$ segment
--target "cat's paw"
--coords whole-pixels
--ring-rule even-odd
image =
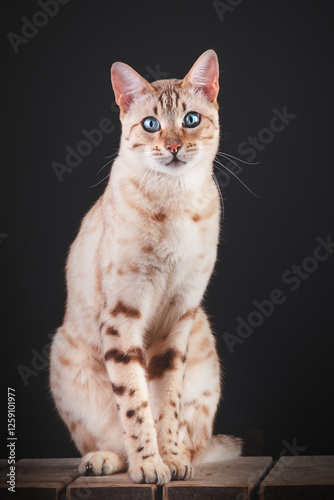
[[[188,480],[194,477],[194,472],[193,467],[190,463],[185,460],[181,460],[176,457],[164,457],[164,463],[170,468],[171,476],[172,480]]]
[[[83,457],[79,466],[79,473],[82,475],[110,475],[121,470],[124,470],[126,466],[123,460],[116,453],[107,451],[95,451],[87,454]]]
[[[133,482],[138,483],[145,483],[152,484],[161,485],[165,484],[169,482],[171,478],[171,473],[169,467],[161,461],[156,460],[139,464],[133,467],[130,467],[129,472],[130,477]]]

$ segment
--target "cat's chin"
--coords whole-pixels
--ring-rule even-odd
[[[172,160],[168,159],[164,159],[151,163],[150,168],[155,171],[160,173],[174,177],[178,177],[184,174],[192,168],[196,162],[192,159],[186,160],[182,160],[177,158]]]
[[[190,167],[191,166],[188,162],[176,160],[175,160],[168,163],[163,163],[156,166],[155,169],[160,172],[168,175],[175,176],[179,176],[186,172]]]
[[[181,160],[175,159],[173,159],[164,165],[175,168],[179,167],[186,164],[186,162]]]

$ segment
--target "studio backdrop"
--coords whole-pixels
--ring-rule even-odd
[[[183,78],[199,55],[209,48],[217,51],[220,67],[219,109],[221,130],[220,151],[228,154],[230,159],[220,156],[215,171],[221,191],[223,209],[218,260],[204,300],[215,333],[223,371],[223,396],[215,422],[215,432],[245,437],[252,451],[277,457],[283,454],[333,454],[333,289],[334,249],[333,198],[331,46],[332,18],[328,1],[202,0],[125,2],[64,0],[1,1],[2,43],[2,111],[0,256],[2,297],[1,388],[1,457],[7,457],[7,388],[15,389],[16,458],[79,456],[54,408],[48,385],[48,351],[52,335],[63,319],[66,296],[64,268],[69,247],[77,233],[82,218],[104,191],[120,138],[119,112],[110,82],[110,66],[116,61],[126,62],[149,81],[167,78]]]

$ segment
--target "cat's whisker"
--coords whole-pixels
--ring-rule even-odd
[[[224,168],[234,177],[247,189],[250,193],[258,199],[260,198],[243,182],[236,174],[223,164],[217,159],[215,159],[214,162],[216,162]],[[224,171],[215,164],[215,167],[222,172]]]
[[[156,188],[156,170],[152,170],[151,181],[152,186],[152,190],[155,190]]]
[[[82,186],[85,188],[93,188],[99,185],[100,184],[106,179],[110,176],[110,171],[104,178],[95,184],[91,186]]]
[[[149,167],[147,167],[141,180],[140,184],[139,184],[137,200],[139,206],[140,204],[140,195],[142,190],[145,186],[145,196],[147,196],[147,185],[149,181],[151,168]],[[147,174],[149,174],[147,178],[146,179]],[[145,184],[143,184],[144,182],[145,179]]]
[[[222,152],[218,152],[217,154],[222,156],[226,158],[227,159],[234,158],[236,160],[249,165],[257,165],[261,163],[259,162],[250,162],[246,161],[234,156],[227,153]]]
[[[149,183],[151,182],[151,178],[154,172],[157,172],[154,170],[150,169],[150,171],[147,182],[146,181],[146,185],[145,194],[147,198],[148,196],[147,191]]]
[[[227,133],[221,133],[221,134],[220,140],[223,141],[221,140],[226,140],[229,136],[229,134]],[[221,124],[220,126],[220,130],[222,128]]]
[[[141,187],[144,180],[146,176],[150,169],[151,168],[147,167],[139,185],[137,196],[136,202],[138,205],[139,207],[140,203]],[[146,188],[147,186],[147,179],[146,181]]]
[[[145,178],[145,177],[150,169],[151,168],[147,167],[143,176],[140,183],[139,187],[139,191],[141,190],[141,186]]]
[[[233,160],[232,159],[225,156],[223,156],[223,158],[231,162],[236,166],[242,171],[241,167]],[[217,161],[219,161],[218,158]]]
[[[150,173],[146,184],[145,194],[148,200],[149,196],[147,192],[148,188],[148,187],[152,187],[152,191],[159,191],[159,187],[158,185],[157,178],[158,172],[155,170],[150,169]],[[150,203],[149,205],[149,211],[152,215],[154,213],[153,208],[151,209]],[[151,184],[152,186],[149,185]]]
[[[110,164],[111,166],[112,162],[111,160],[108,160],[100,169],[97,173],[96,175],[100,175],[99,174],[108,164]],[[113,155],[105,157],[106,158],[111,158],[117,155],[118,153],[118,149]]]
[[[110,160],[104,164],[103,167],[101,167],[99,171],[98,171],[96,175],[99,175],[104,168],[108,165],[112,165],[111,164]]]
[[[159,172],[155,171],[155,189],[156,189],[160,187],[159,184],[158,173]],[[160,190],[161,192],[161,187]]]
[[[224,220],[224,212],[225,210],[224,205],[224,201],[221,189],[217,178],[214,172],[213,171],[212,176],[219,192],[220,197],[221,201],[222,211],[222,220]]]
[[[110,158],[111,158],[118,154],[119,150],[116,151],[116,152],[109,156],[105,156],[102,158],[107,158],[105,159]]]

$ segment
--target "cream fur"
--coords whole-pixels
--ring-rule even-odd
[[[214,51],[207,51],[192,68],[190,75],[202,75],[200,84],[193,78],[161,81],[148,84],[128,66],[117,63],[113,66],[112,75],[116,97],[121,108],[122,132],[119,154],[114,163],[105,192],[83,219],[79,233],[71,247],[66,267],[68,292],[65,318],[54,339],[51,354],[50,385],[58,411],[68,427],[75,444],[84,456],[80,468],[80,473],[109,474],[128,468],[132,481],[162,484],[174,477],[181,479],[192,477],[194,461],[230,458],[240,453],[240,441],[231,437],[212,440],[212,427],[220,395],[220,368],[213,335],[201,302],[215,264],[219,233],[220,203],[216,186],[212,178],[213,162],[219,143],[218,108],[216,98],[218,90],[218,63]],[[201,122],[197,128],[184,129],[182,119],[190,110],[201,114]],[[161,127],[155,134],[143,130],[142,120],[148,116],[158,117]],[[172,156],[166,145],[176,142],[182,146],[177,156],[183,163],[169,166]],[[206,73],[206,87],[201,86]]]

